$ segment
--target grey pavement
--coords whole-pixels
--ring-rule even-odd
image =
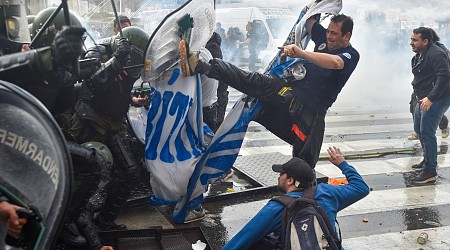
[[[331,178],[342,178],[343,176],[337,168],[326,160],[326,148],[333,145],[339,147],[347,156],[347,161],[359,171],[371,188],[371,193],[365,198],[340,212],[338,216],[345,249],[450,249],[450,191],[450,157],[447,151],[450,138],[442,139],[438,130],[437,135],[440,152],[438,159],[438,181],[434,185],[415,186],[410,182],[415,173],[410,166],[421,161],[421,149],[415,149],[410,146],[417,145],[417,141],[407,141],[407,137],[413,132],[412,121],[407,109],[399,110],[364,107],[340,107],[330,109],[327,119],[325,137],[321,153],[321,159],[316,168],[317,172]],[[161,226],[166,229],[193,227],[200,227],[212,249],[219,249],[237,233],[268,200],[276,194],[272,185],[276,185],[276,180],[265,183],[258,181],[259,176],[250,178],[252,166],[243,173],[236,169],[229,179],[213,184],[203,206],[207,213],[203,220],[184,225],[177,225],[171,222],[170,217],[173,207],[155,207],[144,205],[125,209],[118,220],[133,229]],[[251,123],[237,162],[254,157],[268,160],[253,163],[256,172],[270,172],[270,166],[273,161],[281,161],[290,157],[291,147],[277,138],[258,123]],[[428,240],[423,246],[417,242],[417,237],[423,232],[428,233]],[[230,91],[231,95],[230,107],[240,94],[236,91]]]

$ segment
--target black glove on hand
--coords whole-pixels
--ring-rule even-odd
[[[117,45],[117,49],[114,55],[116,58],[123,66],[126,65],[128,59],[131,52],[132,46],[131,42],[129,41],[125,38],[121,38],[118,42]]]
[[[78,59],[82,52],[82,43],[83,39],[82,37],[86,30],[81,27],[70,27],[64,26],[62,30],[56,34],[52,44],[52,55],[57,66],[58,65],[65,65],[73,62]]]

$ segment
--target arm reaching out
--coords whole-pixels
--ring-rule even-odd
[[[345,161],[344,157],[340,150],[340,149],[335,146],[327,148],[327,151],[329,155],[329,161],[335,165],[335,166],[339,166],[341,163]]]
[[[342,153],[340,149],[334,146],[327,149],[329,156],[329,161],[340,169],[348,181],[348,185],[341,185],[329,190],[334,192],[339,201],[339,206],[338,211],[339,211],[363,198],[368,195],[370,191],[368,186],[365,182],[361,175],[357,172],[355,168],[350,165],[346,162]]]

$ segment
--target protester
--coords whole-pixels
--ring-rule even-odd
[[[216,25],[216,27],[214,31],[216,33],[219,35],[222,41],[226,41],[227,37],[226,36],[225,31],[222,27],[222,26],[220,22],[217,22]]]
[[[241,50],[238,46],[239,43],[245,40],[244,34],[240,31],[239,27],[229,27],[228,31],[227,32],[227,39],[228,40],[224,41],[225,48],[224,52],[224,58],[226,61],[234,63],[238,63],[240,59],[241,54]]]
[[[276,135],[293,146],[293,155],[303,159],[308,162],[313,169],[318,160],[324,134],[325,122],[325,115],[329,107],[333,104],[341,90],[356,67],[359,60],[359,54],[350,44],[353,26],[353,21],[350,17],[343,15],[333,16],[327,30],[312,18],[307,20],[306,29],[311,36],[316,45],[314,51],[305,51],[295,45],[282,46],[284,52],[282,56],[288,55],[294,58],[303,58],[310,62],[304,64],[307,73],[303,79],[297,81],[295,78],[283,79],[271,73],[264,74],[244,71],[233,65],[216,58],[208,62],[200,61],[196,53],[190,53],[188,58],[180,45],[181,58],[186,58],[181,62],[189,66],[187,74],[193,75],[197,72],[227,83],[236,89],[263,102],[263,109],[255,119]]]
[[[444,139],[448,137],[449,135],[449,131],[448,124],[449,122],[447,116],[444,114],[441,119],[439,123],[439,128],[441,131],[441,137]],[[442,49],[450,56],[450,52],[446,47],[445,45],[440,42],[440,38],[435,31],[431,28],[429,28],[432,33],[432,39],[433,43],[434,43]],[[414,116],[414,110],[418,102],[418,100],[416,96],[412,92],[411,96],[410,107],[410,111],[413,116]],[[407,138],[410,140],[414,140],[418,139],[416,134],[414,133]],[[418,163],[415,166],[419,167]]]
[[[246,27],[247,35],[246,33],[246,38],[247,39],[242,42],[239,41],[237,42],[240,47],[243,46],[248,46],[249,56],[248,63],[248,67],[250,71],[255,71],[256,69],[256,62],[258,59],[260,51],[260,47],[258,45],[259,39],[261,38],[260,34],[257,33],[253,22],[249,21],[248,20]]]
[[[348,184],[336,186],[328,184],[321,183],[317,185],[314,199],[325,211],[328,216],[330,221],[333,226],[338,212],[363,198],[369,194],[369,188],[355,168],[350,165],[345,161],[344,157],[339,148],[335,147],[329,147],[327,151],[329,155],[329,161],[339,168],[346,177]],[[276,201],[271,200],[224,246],[223,250],[232,249],[261,249],[260,247],[265,246],[270,242],[277,243],[281,233],[281,222],[284,205]],[[273,165],[272,170],[281,174],[278,179],[278,190],[284,194],[292,197],[301,198],[305,188],[314,186],[315,178],[312,168],[304,160],[295,157],[281,165]],[[265,237],[273,232],[270,238]]]
[[[418,184],[422,184],[430,182],[435,182],[437,178],[437,149],[436,130],[443,115],[447,110],[450,105],[450,71],[448,54],[433,42],[432,31],[428,28],[420,27],[413,30],[410,43],[412,50],[416,55],[411,59],[412,72],[414,76],[412,83],[414,94],[418,100],[417,104],[414,111],[414,129],[422,145],[424,158],[421,163],[412,167],[421,170],[420,174],[413,178],[412,182]]]
[[[121,29],[132,26],[130,19],[126,16],[124,15],[120,15],[119,17],[119,21],[121,25]],[[119,27],[116,20],[114,20],[114,34],[116,34],[116,36],[119,32]]]
[[[203,120],[209,127],[215,133],[223,121],[226,107],[228,100],[227,84],[207,77],[203,75],[201,78],[202,84],[202,98]],[[208,60],[214,58],[222,58],[222,53],[221,46],[222,40],[218,33],[213,32],[213,34],[204,47],[209,51],[211,56],[206,56],[202,57],[202,60]]]

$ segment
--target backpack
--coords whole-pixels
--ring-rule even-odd
[[[304,249],[312,250],[331,249],[341,249],[340,232],[338,237],[330,222],[329,218],[323,209],[317,203],[314,198],[316,187],[312,187],[304,190],[303,194],[301,198],[296,198],[285,195],[271,199],[278,202],[279,202],[285,206],[282,217],[282,220],[280,242],[281,249],[291,250]]]

